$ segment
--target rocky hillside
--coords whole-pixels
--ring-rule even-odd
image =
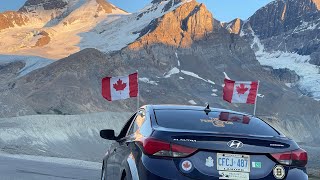
[[[20,13],[15,12],[11,11],[7,11],[9,12],[0,13],[0,31],[4,29],[10,28],[14,28],[16,26],[23,26],[29,23],[29,18],[26,16]]]

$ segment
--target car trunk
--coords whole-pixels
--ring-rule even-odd
[[[248,115],[229,112],[193,110],[165,110],[155,110],[156,122],[153,126],[154,130],[153,137],[169,143],[171,148],[168,154],[185,155],[173,158],[177,168],[182,174],[190,178],[197,179],[235,179],[239,180],[258,179],[264,179],[273,180],[277,174],[278,178],[283,175],[288,171],[293,162],[298,165],[304,166],[307,161],[307,156],[305,151],[299,149],[298,145],[293,141],[287,138],[262,120],[252,116]]]
[[[198,149],[194,153],[186,157],[180,158],[173,158],[177,168],[182,174],[190,178],[197,179],[217,179],[225,177],[225,179],[232,179],[232,177],[238,179],[275,179],[273,173],[273,168],[278,164],[277,160],[273,158],[272,154],[292,151],[299,148],[295,143],[287,138],[281,137],[273,137],[251,136],[225,134],[184,132],[176,132],[156,131],[152,137],[162,137],[161,140],[183,146]],[[228,143],[235,140],[242,142],[243,146],[240,148],[233,148],[229,147]],[[284,166],[285,170],[289,171],[289,166]]]

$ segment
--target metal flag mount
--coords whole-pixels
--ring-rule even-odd
[[[260,79],[258,82],[256,97],[254,107],[254,111],[253,115],[256,116],[256,112],[257,102],[259,90],[260,83]]]
[[[140,107],[140,93],[139,80],[139,74],[137,69],[136,71],[137,75],[138,87],[137,102],[137,111],[139,111]]]

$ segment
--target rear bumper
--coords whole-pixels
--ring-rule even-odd
[[[186,180],[191,179],[181,174],[174,163],[173,160],[169,159],[162,159],[148,157],[147,155],[142,155],[141,159],[141,163],[139,163],[138,167],[139,175],[139,179],[142,180],[152,179],[153,180],[167,180],[171,179],[182,180]]]
[[[146,180],[150,179],[155,180],[167,180],[171,179],[180,180],[189,180],[194,179],[186,176],[185,176],[180,172],[175,163],[173,160],[169,159],[152,158],[145,155],[142,155],[141,160],[137,165],[139,177],[140,180]],[[289,170],[288,171],[285,180],[308,180],[308,176],[305,168],[293,168]],[[271,172],[267,177],[261,179],[264,180],[276,180]],[[215,180],[219,180],[219,178],[212,177],[206,176],[209,178],[203,178],[206,179]]]

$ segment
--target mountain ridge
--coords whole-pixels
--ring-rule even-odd
[[[290,70],[291,76],[293,77],[297,75],[300,77],[297,81],[288,83],[286,81],[287,86],[299,88],[300,92],[317,100],[320,100],[320,85],[319,81],[320,77],[319,73],[320,59],[320,42],[318,35],[320,32],[320,12],[317,8],[318,1],[306,0],[297,1],[295,0],[278,0],[270,3],[253,14],[248,20],[244,21],[239,32],[237,34],[243,37],[250,44],[256,55],[261,65],[274,68],[276,70],[283,71]],[[228,27],[236,26],[233,20],[232,22],[227,23]],[[225,27],[231,32],[232,32],[232,29]],[[278,77],[281,78],[281,72]]]
[[[128,46],[132,49],[137,49],[142,48],[147,44],[162,43],[170,46],[181,47],[190,47],[193,40],[203,39],[207,34],[212,32],[214,27],[213,18],[210,12],[206,8],[203,4],[197,3],[195,0],[180,6],[176,9],[170,12],[159,18],[155,19],[146,27],[141,31],[139,39],[133,43]],[[186,12],[189,11],[189,13]]]
[[[86,32],[92,29],[102,21],[109,18],[109,16],[127,14],[126,12],[118,8],[103,0],[71,0],[67,1],[61,0],[54,1],[40,0],[28,0],[25,4],[19,11],[12,13],[20,18],[13,18],[9,19],[6,15],[0,14],[0,18],[4,17],[7,23],[0,24],[0,36],[3,37],[0,41],[1,48],[0,53],[10,55],[8,54],[23,55],[34,55],[52,59],[59,59],[67,56],[80,50],[79,43],[81,39],[78,33]],[[25,21],[20,22],[21,19]]]

